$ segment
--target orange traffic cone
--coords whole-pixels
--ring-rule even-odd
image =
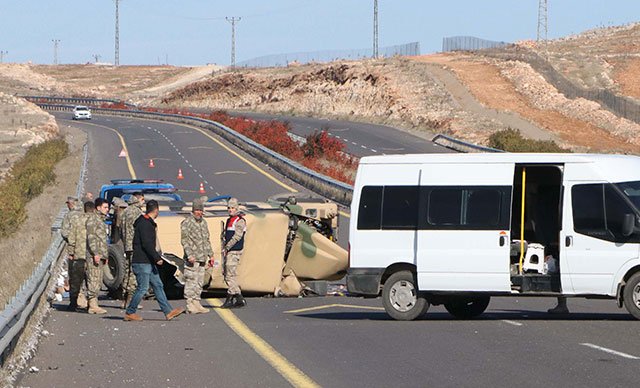
[[[204,194],[206,193],[204,187],[203,182],[200,182],[199,191],[200,194]]]
[[[149,162],[149,166],[147,167],[152,168],[156,167],[155,166],[154,161],[153,163],[153,159],[150,159]]]
[[[177,179],[179,180],[183,180],[184,178],[183,174],[181,169],[179,167]]]

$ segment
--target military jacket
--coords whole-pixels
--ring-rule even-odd
[[[108,259],[107,230],[108,227],[105,223],[105,216],[97,211],[88,214],[86,223],[87,245],[88,254],[91,257],[99,255],[104,259]]]
[[[83,214],[80,210],[78,206],[68,212],[63,219],[60,232],[63,239],[67,242],[69,241],[69,237],[71,230],[72,224],[74,219]]]
[[[125,251],[133,251],[134,223],[139,217],[143,215],[143,212],[136,202],[125,209],[123,213],[122,228],[122,234],[124,245]]]
[[[192,214],[181,222],[181,243],[183,247],[185,260],[193,256],[197,262],[206,262],[209,258],[213,256],[213,251],[211,246],[209,229],[206,221],[203,217],[198,221]]]
[[[87,234],[86,221],[89,214],[81,213],[78,216],[73,218],[70,230],[67,248],[68,255],[74,255],[74,259],[85,259],[87,251]]]

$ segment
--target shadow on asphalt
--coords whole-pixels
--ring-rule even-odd
[[[520,310],[504,310],[501,312],[493,312],[485,314],[469,320],[478,321],[494,321],[507,320],[530,321],[636,321],[631,315],[624,313],[617,314],[587,313],[575,313],[559,315],[551,315],[544,312]],[[383,321],[393,321],[393,319],[384,312],[324,312],[320,313],[315,313],[293,314],[297,317],[328,320],[360,320]],[[444,312],[437,312],[433,313],[428,313],[415,320],[424,321],[465,321],[453,317],[449,314]]]

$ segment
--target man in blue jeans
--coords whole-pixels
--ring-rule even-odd
[[[183,313],[185,309],[179,308],[173,309],[168,302],[163,288],[163,284],[160,278],[157,266],[164,264],[157,248],[157,226],[154,220],[156,219],[159,213],[158,201],[150,200],[146,205],[146,213],[135,221],[134,226],[134,230],[132,264],[132,269],[136,277],[137,283],[137,288],[126,310],[124,321],[142,321],[142,317],[136,314],[137,307],[151,285],[161,309],[168,321]]]

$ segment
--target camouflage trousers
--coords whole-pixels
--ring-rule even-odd
[[[131,263],[132,255],[133,251],[125,252],[124,270],[123,283],[123,289],[125,296],[130,295],[132,296],[135,292],[137,287],[137,282],[136,277],[132,270]]]
[[[199,301],[201,298],[201,293],[202,293],[205,270],[205,264],[196,262],[192,265],[185,261],[184,272],[185,285],[184,288],[184,295],[187,301],[194,300]]]
[[[96,265],[92,258],[87,260],[87,299],[97,298],[101,287],[103,276],[103,271],[104,263],[101,259],[100,264]]]
[[[226,255],[224,262],[224,280],[228,287],[227,293],[231,295],[240,294],[241,292],[240,288],[237,282],[237,268],[239,264],[242,253],[242,251],[229,251]]]

